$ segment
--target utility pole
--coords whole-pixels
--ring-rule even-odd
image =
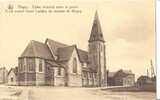
[[[150,77],[149,74],[149,70],[147,68],[147,76]]]
[[[150,60],[151,68],[151,78],[154,77],[155,77],[155,73],[154,68],[152,61],[153,60]]]

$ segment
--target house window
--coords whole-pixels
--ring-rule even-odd
[[[19,59],[19,70],[22,71],[23,71],[24,59]]]
[[[58,67],[58,75],[59,75],[63,74],[61,73],[61,69],[62,68]]]
[[[75,57],[73,60],[73,73],[77,73],[77,61]]]
[[[39,72],[42,72],[42,59],[40,59],[39,64]]]
[[[102,53],[103,48],[102,44],[101,46],[100,44],[100,50]]]
[[[95,80],[97,77],[97,76],[95,72],[94,75],[93,73]]]
[[[27,68],[28,66],[27,70],[32,71],[33,71],[35,62],[34,59],[35,58],[29,58],[25,59],[27,60]],[[25,67],[25,66],[24,65],[24,67]]]
[[[81,63],[82,66],[84,66],[84,63]]]
[[[93,56],[93,62],[96,67],[97,63],[96,64],[97,60],[97,57],[95,53]]]
[[[92,77],[92,73],[89,73],[90,77],[91,79]]]
[[[13,77],[11,77],[11,82],[13,82]]]
[[[22,68],[23,70],[24,72],[25,70],[25,66],[24,64]]]
[[[22,71],[22,66],[20,62],[19,65],[19,71]]]

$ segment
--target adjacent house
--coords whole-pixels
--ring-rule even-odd
[[[116,73],[117,72],[109,72],[109,70],[107,70],[107,85],[110,86],[114,86],[115,85],[115,81],[114,76]]]
[[[5,67],[1,67],[3,68],[0,68],[0,84],[8,83],[7,82],[7,77],[8,71]]]
[[[107,81],[107,82],[109,86],[133,86],[135,83],[135,75],[131,72],[133,71],[127,70],[123,70],[121,69],[115,72],[111,72],[107,71],[107,75],[108,73],[107,78],[108,76]]]
[[[91,86],[89,87],[98,86],[105,86],[107,85],[106,68],[106,62],[105,43],[98,16],[98,13],[96,12],[94,19],[90,37],[88,41],[88,51],[83,50],[78,48],[77,45],[69,45],[62,43],[56,41],[51,39],[46,39],[45,43],[40,42],[32,40],[25,49],[21,55],[18,59],[18,71],[17,75],[18,81],[18,85],[42,85],[63,86],[82,86],[86,87]]]
[[[18,67],[14,67],[16,68],[11,68],[8,73],[8,85],[17,85],[17,79]]]
[[[144,75],[140,76],[137,80],[137,85],[140,86],[147,84],[149,84],[153,83],[152,79],[150,77],[146,76],[142,76]]]

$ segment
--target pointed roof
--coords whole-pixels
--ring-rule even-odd
[[[25,49],[23,53],[21,54],[20,58],[23,57],[37,57],[50,60],[54,60],[53,59],[51,52],[49,50],[48,46],[43,43],[36,41],[32,40]]]
[[[51,51],[51,52],[57,56],[58,54],[58,48],[61,48],[69,46],[68,45],[61,43],[51,39],[47,38],[45,42],[45,44],[47,44]]]
[[[56,60],[53,58],[52,51],[57,56],[59,61],[65,61],[69,60],[70,57],[74,49],[75,48],[76,48],[79,56],[80,61],[83,62],[87,62],[88,60],[88,52],[77,48],[76,45],[72,45],[70,46],[56,41],[49,39],[47,39],[45,43],[43,43],[36,41],[32,40],[25,49],[19,58],[26,57],[37,57],[50,60]],[[51,49],[48,48],[50,47]]]
[[[78,51],[81,63],[82,62],[88,62],[88,52],[80,49],[78,49]]]
[[[103,33],[102,32],[100,23],[98,15],[98,12],[96,11],[94,18],[93,24],[90,37],[89,40],[89,42],[96,41],[100,41],[105,42],[103,37]]]
[[[117,71],[115,75],[116,78],[116,76],[125,77],[129,75],[134,75],[134,72],[133,74],[131,70],[125,70],[121,69]]]
[[[45,44],[47,44],[53,54],[54,53],[57,57],[58,55],[58,60],[62,61],[67,60],[69,59],[71,54],[72,54],[73,50],[76,46],[77,45],[70,45],[72,46],[65,44],[61,43],[57,41],[47,38],[45,42]],[[81,62],[87,62],[88,60],[88,52],[78,48],[77,49],[79,56]]]
[[[11,68],[8,73],[8,76],[11,72],[12,70],[16,76],[18,72],[18,67],[14,67],[16,68]]]
[[[75,47],[75,45],[71,46],[69,46],[61,48],[58,48],[58,60],[61,61],[68,61],[70,58]]]

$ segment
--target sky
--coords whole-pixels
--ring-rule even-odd
[[[94,16],[96,9],[98,12],[100,21],[105,41],[106,48],[107,68],[111,71],[115,71],[121,68],[123,69],[130,70],[135,73],[137,77],[141,75],[146,75],[147,71],[150,67],[150,59],[152,59],[155,65],[155,23],[154,0],[125,0],[121,1],[117,0],[107,0],[102,2],[89,2],[91,1],[85,2],[39,2],[38,5],[64,5],[73,6],[77,6],[81,13],[52,13],[48,14],[26,13],[9,13],[5,12],[5,10],[9,4],[18,5],[20,4],[25,5],[37,5],[33,2],[12,2],[8,3],[6,2],[0,3],[2,9],[0,11],[0,67],[6,66],[4,67],[10,68],[18,65],[18,58],[26,47],[30,40],[34,40],[44,42],[46,38],[48,38],[67,44],[71,45],[76,44],[80,48],[87,50],[88,48],[88,41],[90,34]]]

